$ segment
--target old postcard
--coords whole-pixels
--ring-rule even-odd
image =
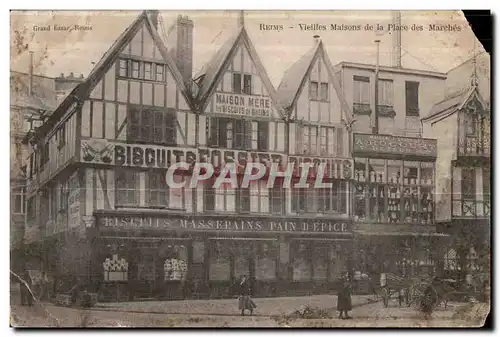
[[[11,170],[10,275],[11,327],[481,327],[490,311],[490,222],[491,214],[490,57],[473,33],[461,11],[144,11],[12,11],[10,56]]]

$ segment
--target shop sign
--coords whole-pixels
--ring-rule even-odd
[[[81,158],[83,162],[121,166],[152,168],[167,168],[172,164],[181,162],[194,163],[196,160],[196,153],[192,150],[175,147],[135,144],[133,145],[120,142],[114,142],[103,139],[82,139],[81,144]]]
[[[215,113],[243,116],[260,117],[270,117],[271,113],[271,103],[270,98],[262,96],[256,96],[225,93],[215,93]]]
[[[327,220],[278,220],[255,220],[251,219],[229,220],[206,218],[194,219],[149,217],[133,216],[104,216],[99,218],[99,226],[102,228],[126,228],[149,229],[163,229],[192,231],[253,232],[269,232],[324,233],[345,233],[351,230],[349,223],[347,222]]]
[[[409,155],[431,157],[437,157],[437,140],[424,138],[411,138],[382,135],[362,134],[354,134],[354,144],[353,148],[355,153],[371,153],[379,155],[387,154],[394,155]]]

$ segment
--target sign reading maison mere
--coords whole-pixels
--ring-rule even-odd
[[[380,154],[401,154],[399,155],[409,154],[417,156],[436,157],[437,155],[437,141],[433,139],[419,138],[410,138],[381,135],[361,134],[354,134],[354,151],[358,152]]]
[[[350,231],[350,225],[346,222],[319,219],[317,220],[268,220],[240,219],[234,220],[205,218],[197,219],[167,218],[148,216],[104,216],[99,218],[99,224],[101,228],[126,228],[149,229],[164,229],[194,231],[221,231],[236,232],[240,231],[247,232],[284,232],[329,233],[342,233]]]
[[[254,96],[237,94],[221,93],[215,93],[215,113],[259,117],[269,117],[271,114],[271,103],[269,98],[261,96]]]

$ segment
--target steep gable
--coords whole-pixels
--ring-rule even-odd
[[[343,95],[339,79],[333,72],[333,66],[325,50],[322,42],[320,41],[288,69],[285,73],[277,91],[278,106],[282,109],[286,109],[290,114],[296,104],[299,97],[305,88],[307,78],[316,70],[314,65],[318,65],[318,61],[320,60],[321,67],[326,66],[330,82],[333,86],[334,92],[340,104],[343,118],[349,123],[352,119],[352,114],[348,104]]]
[[[141,53],[151,53],[154,59],[163,60],[172,76],[177,86],[180,90],[181,95],[187,106],[191,107],[192,103],[190,95],[182,80],[182,77],[175,63],[168,54],[166,48],[148,16],[147,11],[143,11],[132,23],[114,42],[94,67],[84,82],[78,85],[74,89],[59,106],[49,120],[41,127],[37,131],[37,135],[42,135],[48,132],[67,111],[70,106],[79,101],[81,102],[89,97],[94,90],[100,91],[100,82],[104,77],[106,73],[116,62],[120,54],[127,50],[130,54],[138,51],[132,49],[134,45],[133,41],[138,38],[138,34],[145,34],[146,38],[152,41]]]
[[[199,105],[200,111],[206,111],[207,107],[210,103],[214,92],[231,92],[231,73],[236,71],[247,74],[252,75],[252,95],[257,95],[269,97],[273,106],[276,104],[276,91],[269,78],[260,58],[257,53],[254,46],[251,41],[245,28],[242,27],[239,32],[229,39],[195,77],[199,89],[197,97],[197,101]]]

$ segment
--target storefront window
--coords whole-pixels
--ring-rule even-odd
[[[329,261],[328,256],[329,258],[328,246],[324,245],[314,247],[313,272],[313,279],[320,281],[326,281],[328,278],[328,265]]]
[[[253,251],[253,241],[239,240],[230,243],[233,245],[232,251],[234,258],[234,275],[235,279],[239,279],[241,276],[245,275],[249,278],[250,268],[250,261],[252,257]]]
[[[128,281],[128,262],[123,258],[119,258],[117,254],[113,254],[112,258],[106,258],[103,264],[104,274],[104,281]]]
[[[166,253],[167,257],[164,262],[164,280],[175,281],[182,281],[186,280],[188,268],[187,246],[183,244],[170,244],[165,248],[167,248]]]
[[[276,279],[276,269],[277,249],[275,241],[256,241],[255,267],[255,276],[256,280],[263,280],[263,281]]]
[[[223,242],[216,240],[211,242],[210,256],[209,277],[210,281],[225,281],[230,280],[231,275],[230,268],[230,251],[229,242]]]
[[[293,266],[293,281],[310,281],[312,277],[311,248],[312,250],[311,243],[298,241],[294,242],[293,253],[294,254],[292,266]]]
[[[407,161],[378,159],[356,158],[355,163],[354,204],[354,217],[356,221],[369,221],[395,223],[420,223],[427,224],[433,221],[434,164],[427,162]]]
[[[347,263],[346,259],[347,253],[343,251],[342,247],[340,243],[335,243],[330,245],[328,251],[329,255],[329,261],[330,265],[329,268],[329,273],[328,277],[330,282],[333,282],[337,280],[341,277],[342,273],[348,269],[346,267]]]

